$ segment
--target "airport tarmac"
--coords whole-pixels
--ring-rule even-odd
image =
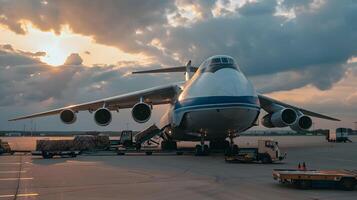
[[[280,164],[231,164],[225,163],[222,155],[215,155],[204,157],[196,157],[192,155],[155,155],[150,156],[140,155],[112,156],[80,156],[76,158],[58,158],[46,160],[28,155],[0,156],[0,200],[15,199],[44,199],[48,200],[79,199],[163,199],[247,199],[251,200],[260,199],[340,199],[357,199],[357,189],[353,191],[345,191],[329,189],[321,189],[301,190],[278,184],[272,177],[272,168],[296,168],[299,162],[306,162],[308,168],[321,169],[357,169],[357,138],[353,138],[354,143],[337,144],[324,142],[319,145],[308,145],[309,142],[283,148],[288,154],[287,160]]]

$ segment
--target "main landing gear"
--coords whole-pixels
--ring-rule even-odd
[[[195,150],[195,155],[198,156],[202,156],[207,155],[211,152],[209,152],[209,148],[208,145],[204,144],[204,139],[205,135],[203,132],[201,135],[201,139],[200,144],[196,145]]]

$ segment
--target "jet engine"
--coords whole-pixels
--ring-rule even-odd
[[[312,123],[312,119],[309,117],[305,115],[299,115],[295,123],[294,123],[289,127],[293,130],[298,131],[304,131],[309,129],[310,127],[311,129]]]
[[[75,112],[73,110],[69,109],[64,109],[66,110],[62,110],[60,113],[60,118],[63,123],[67,124],[71,124],[75,122],[77,118]]]
[[[292,125],[296,120],[297,119],[297,115],[295,111],[295,110],[288,108],[284,108],[280,110],[266,115],[262,118],[262,125],[269,128],[278,127],[284,127]]]
[[[151,115],[151,111],[152,107],[148,104],[140,102],[140,103],[135,104],[132,109],[132,116],[135,121],[139,123],[144,123],[148,121],[150,119]]]
[[[95,111],[94,115],[94,119],[97,125],[101,126],[105,126],[109,125],[112,120],[112,116],[110,110],[109,110],[106,108],[101,108],[96,111]]]

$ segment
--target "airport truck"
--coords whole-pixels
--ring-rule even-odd
[[[354,190],[357,184],[357,170],[311,170],[289,169],[273,169],[273,178],[283,184],[290,184],[295,186],[301,189],[308,189],[314,187],[320,187],[318,188],[326,187],[330,187],[339,188],[345,190]]]
[[[353,142],[348,138],[349,132],[352,132],[352,130],[347,128],[338,128],[335,130],[330,130],[326,137],[327,141],[330,142],[338,142],[336,143],[345,142]]]
[[[9,154],[13,154],[13,151],[11,149],[9,144],[7,144],[9,143],[1,140],[0,141],[0,155],[7,153]]]
[[[258,140],[258,147],[256,148],[239,148],[238,150],[238,154],[234,155],[225,156],[225,161],[229,163],[247,163],[252,162],[271,163],[276,162],[285,159],[286,155],[286,153],[282,154],[276,141],[267,139],[269,140]]]

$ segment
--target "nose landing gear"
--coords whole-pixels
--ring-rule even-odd
[[[230,133],[229,136],[229,148],[228,146],[225,150],[225,156],[233,156],[237,155],[239,150],[238,145],[234,144],[234,134]]]
[[[209,149],[208,145],[206,145],[205,146],[204,141],[206,134],[204,133],[201,134],[201,139],[200,144],[196,145],[195,150],[195,154],[196,156],[200,156],[209,155],[210,152]]]

